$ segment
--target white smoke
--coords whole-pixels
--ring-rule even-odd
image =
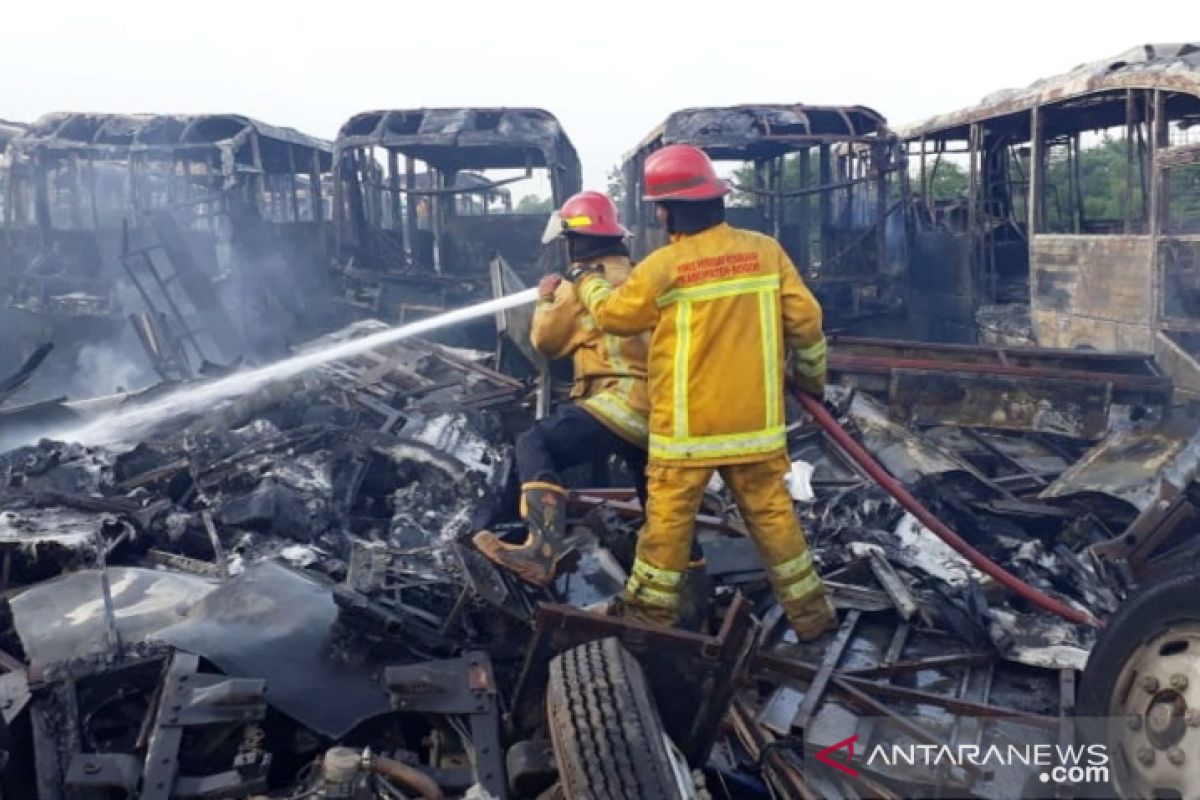
[[[105,444],[126,441],[149,427],[166,419],[211,408],[223,401],[242,396],[276,382],[287,380],[327,363],[356,356],[382,346],[460,322],[535,302],[538,289],[532,288],[517,293],[440,314],[398,327],[385,329],[358,339],[334,343],[314,351],[301,353],[271,364],[238,372],[208,383],[184,387],[138,406],[123,408],[77,426],[42,435],[49,438],[93,444]]]
[[[153,373],[148,373],[143,364],[133,361],[128,354],[106,343],[82,345],[76,360],[76,370],[72,382],[72,396],[99,396],[141,388],[156,379]]]

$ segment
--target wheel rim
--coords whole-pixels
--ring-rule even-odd
[[[1116,787],[1124,797],[1179,797],[1183,800],[1200,800],[1200,619],[1175,623],[1141,644],[1128,657],[1115,684],[1109,707],[1110,742],[1116,746],[1111,754]]]

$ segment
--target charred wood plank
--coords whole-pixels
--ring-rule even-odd
[[[892,599],[884,592],[852,584],[826,580],[825,585],[836,608],[871,612],[889,610],[893,608]]]
[[[16,372],[0,381],[0,404],[20,389],[33,375],[54,347],[53,343],[43,343],[31,354]]]
[[[827,649],[819,669],[814,675],[805,693],[804,698],[791,724],[795,728],[805,729],[816,712],[835,669],[852,637],[861,616],[862,612],[856,609],[849,612],[844,619],[838,632]]]
[[[139,487],[158,482],[169,478],[181,471],[188,469],[189,465],[189,459],[181,458],[142,474],[127,479],[117,484],[116,488],[122,492],[127,492]]]
[[[973,652],[930,657],[930,658],[896,662],[839,671],[840,676],[865,678],[879,676],[890,676],[930,670],[944,669],[948,667],[971,666],[989,663],[993,657],[986,653]]]
[[[201,517],[214,553],[214,561],[219,576],[223,581],[229,577],[223,546],[219,537],[210,511],[206,509],[201,512]]]
[[[1057,730],[1058,719],[1022,711],[1017,709],[964,700],[918,689],[912,689],[850,676],[839,675],[848,685],[873,696],[918,704],[926,704],[945,709],[953,713],[1003,719],[1013,722],[1039,728]],[[808,681],[815,677],[820,667],[815,665],[770,654],[760,654],[755,661],[756,670],[770,672]]]
[[[781,797],[798,798],[802,800],[819,800],[820,796],[809,786],[800,768],[789,760],[778,747],[772,747],[776,741],[774,736],[755,722],[754,716],[741,700],[735,700],[731,712],[732,726],[735,734],[752,759],[763,764],[766,777]]]
[[[944,736],[933,733],[905,716],[895,711],[849,683],[843,678],[832,676],[831,683],[848,701],[861,711],[887,720],[899,730],[921,743],[942,746],[945,742]],[[967,763],[962,767],[967,773],[976,774],[983,772],[980,767]]]
[[[879,550],[871,549],[868,553],[870,567],[874,575],[889,597],[902,619],[908,623],[922,609],[913,591]]]

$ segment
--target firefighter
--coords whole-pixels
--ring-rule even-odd
[[[618,336],[651,332],[648,369],[651,405],[649,424],[648,510],[626,592],[626,606],[635,618],[662,625],[675,624],[694,531],[694,520],[714,469],[730,489],[767,568],[771,585],[799,638],[810,642],[836,626],[836,615],[813,563],[782,477],[791,469],[785,444],[784,377],[814,396],[823,396],[826,347],[821,310],[778,241],[765,235],[726,225],[723,196],[729,191],[702,150],[687,145],[669,145],[648,156],[645,166],[646,200],[656,203],[656,215],[665,225],[671,241],[642,262],[623,286],[615,287],[602,272],[585,263],[573,265],[568,275],[601,330]]]
[[[508,544],[487,530],[473,537],[477,548],[490,559],[535,585],[546,586],[553,582],[559,563],[574,550],[566,538],[565,492],[559,470],[613,454],[623,459],[633,475],[644,506],[648,399],[646,380],[647,345],[645,336],[619,337],[601,332],[579,301],[574,286],[553,273],[541,279],[531,330],[531,344],[547,358],[572,357],[574,369],[573,403],[562,406],[517,438],[516,457],[521,486],[521,515],[529,525],[524,544]],[[565,236],[571,264],[586,263],[604,276],[606,285],[623,285],[633,269],[624,240],[628,233],[619,223],[615,204],[604,194],[587,190],[571,197],[551,218],[543,241]]]

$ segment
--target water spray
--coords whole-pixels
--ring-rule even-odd
[[[317,350],[303,353],[260,367],[235,373],[210,383],[184,387],[146,403],[112,412],[73,428],[46,435],[50,438],[92,444],[103,444],[121,441],[162,420],[210,408],[213,404],[250,393],[270,384],[295,377],[327,363],[356,356],[403,339],[418,336],[434,330],[535,302],[539,291],[532,288],[499,298],[479,303],[348,341],[335,343]]]

